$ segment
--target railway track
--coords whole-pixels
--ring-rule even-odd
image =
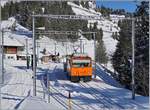
[[[61,92],[57,89],[55,87],[51,86],[50,89],[50,91],[47,91],[50,96],[54,98],[57,102],[61,104],[64,108],[69,109],[69,98],[68,100],[67,96],[63,95],[62,92]],[[71,101],[71,109],[74,110],[83,110],[84,108],[80,106],[80,105],[76,103],[72,100]],[[41,85],[44,86],[44,84]],[[46,88],[45,86],[44,88]]]
[[[71,107],[72,109],[75,110],[83,110],[84,108],[80,106],[80,105],[76,103],[71,99],[71,104],[72,102]],[[66,98],[65,101],[62,102],[66,103],[67,107],[68,105],[67,101],[68,102],[69,101],[68,97],[67,97],[64,95],[57,89],[53,87],[51,87],[52,89],[58,93],[59,93],[60,97],[65,97]]]
[[[96,106],[96,107],[93,105],[88,104],[86,105],[82,105],[80,101],[78,102],[74,102],[73,99],[74,101],[73,97],[71,102],[72,104],[72,109],[75,110],[83,110],[83,109],[87,110],[88,107],[88,109],[92,110],[105,109],[124,109],[126,108],[119,103],[112,99],[115,98],[110,95],[108,95],[96,89],[89,84],[87,83],[79,83],[79,87],[80,85],[83,89],[86,88],[87,90],[86,92],[90,93],[88,94],[90,95],[97,101],[95,102],[99,102]],[[68,109],[69,106],[68,99],[65,94],[64,96],[62,92],[63,91],[58,90],[60,89],[56,87],[53,87],[51,84],[51,96],[65,108]],[[82,97],[90,100],[90,98],[85,95],[87,94],[80,94],[79,97],[81,96]],[[68,85],[68,83],[66,82],[61,82],[62,85],[64,84]],[[140,105],[141,108],[145,108],[143,107]],[[63,87],[64,89],[66,88],[62,86]],[[47,72],[49,72],[48,69]],[[55,72],[55,67],[54,70]],[[136,102],[135,104],[137,105]],[[52,70],[51,72],[53,72]],[[55,77],[54,75],[53,77]],[[72,96],[74,96],[73,94]],[[86,106],[87,108],[85,108]],[[77,96],[78,98],[78,95]]]
[[[65,94],[64,96],[61,91],[51,85],[50,88],[50,90],[45,91],[52,97],[66,109],[70,109],[69,106],[70,108],[69,104],[69,100],[67,96],[66,98]],[[80,105],[76,103],[72,100],[71,100],[70,104],[71,102],[71,110],[83,110],[84,108],[80,106]],[[50,73],[50,65],[47,70],[46,69],[45,73]],[[44,89],[45,87],[44,91],[45,90],[47,89],[42,81],[41,79],[41,82]],[[56,68],[56,66],[53,71],[54,72]]]
[[[81,105],[81,103],[78,103],[78,105],[80,105],[80,108],[81,106],[84,106],[84,107],[82,107],[82,110],[84,109],[84,110],[89,110],[90,109],[90,110],[98,110],[98,109],[96,109],[96,108],[89,104],[88,105],[86,105],[86,108],[84,108],[85,106],[84,105]],[[82,98],[87,98],[87,101],[89,97],[86,96],[86,95],[80,94],[79,97],[82,97]],[[68,84],[68,83],[63,83],[63,84]],[[63,88],[65,88],[65,86],[62,86]],[[101,106],[98,107],[103,108]],[[72,96],[74,96],[73,94]],[[73,101],[75,103],[74,101]],[[90,99],[89,99],[90,100]],[[77,103],[76,104],[77,104]]]
[[[104,105],[103,108],[113,109],[114,106],[118,108],[119,109],[125,109],[125,108],[112,100],[107,96],[102,93],[91,86],[87,83],[80,83],[81,86],[85,88],[89,88],[89,91],[88,91],[91,96],[92,94],[93,98],[94,96],[96,100],[100,100],[98,101]]]
[[[97,106],[102,109],[109,109],[113,106],[110,105],[113,103],[109,102],[108,104],[108,100],[106,100],[104,96],[99,97],[101,96],[96,96],[98,95],[94,93],[93,95],[93,90],[89,90],[88,92],[93,98],[94,96],[94,99],[98,102],[100,103],[97,105]],[[56,93],[59,93],[59,97],[65,97],[61,95],[63,95],[60,91],[53,87],[54,91],[56,91]],[[93,106],[89,105],[85,105],[91,110],[99,110]],[[64,108],[67,108],[68,104],[64,104],[67,102],[65,101],[64,103],[64,100],[60,102],[63,102],[64,106],[67,106]],[[87,88],[87,87],[80,83],[78,84],[83,88]],[[80,96],[84,98],[88,98],[88,97],[82,94],[82,96],[80,93]],[[79,104],[76,104],[73,100],[72,102],[73,104],[79,106]],[[85,109],[84,108],[80,106],[79,108],[81,109]],[[52,98],[58,99],[60,98],[56,97],[58,96]],[[75,110],[79,110],[75,107],[74,106]],[[68,84],[67,82],[66,84]],[[61,98],[60,100],[62,100]],[[51,87],[52,89],[52,86]]]
[[[136,106],[137,105],[142,109],[146,109],[146,108],[132,100],[130,100],[132,104],[133,102]],[[115,98],[110,95],[107,95],[103,93],[101,93],[101,94],[110,99]],[[114,96],[118,99],[121,100],[125,99],[123,100],[127,100],[125,98],[121,98],[117,96]],[[104,89],[102,87],[97,84],[96,85],[96,86],[102,89]],[[97,73],[98,73],[97,69],[96,72]],[[124,108],[123,105],[122,107]],[[88,85],[89,85],[89,84],[88,83]],[[114,102],[114,101],[113,100],[113,102]],[[115,101],[115,103],[116,103],[116,102]],[[119,105],[119,104],[118,103],[118,105]],[[121,106],[121,105],[120,104],[120,106]]]

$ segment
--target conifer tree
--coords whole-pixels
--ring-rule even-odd
[[[149,95],[149,2],[142,1],[141,4],[137,7],[135,15],[136,19],[136,23],[135,42],[135,50],[136,48],[135,55],[135,75],[136,87],[136,91],[141,94],[145,95]]]
[[[135,13],[136,22],[135,23],[135,77],[136,93],[138,93],[144,95],[149,95],[149,76],[148,72],[149,60],[149,55],[148,51],[149,47],[149,20],[148,15],[149,17],[148,9],[149,11],[148,2],[141,2],[141,3],[137,8],[136,12]],[[124,21],[119,21],[118,25],[119,25],[121,29],[119,33],[118,40],[117,48],[115,53],[114,54],[112,59],[114,68],[117,71],[118,75],[118,79],[124,86],[130,89],[131,89],[131,51],[132,53],[131,42],[131,21],[127,20],[122,20]]]

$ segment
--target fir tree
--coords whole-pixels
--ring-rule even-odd
[[[121,22],[118,23],[120,23],[119,25],[121,29],[119,33],[119,37],[116,51],[114,54],[112,59],[114,68],[118,73],[118,80],[128,88],[130,88],[131,78],[131,68],[129,68],[130,64],[129,63],[129,59],[131,55],[130,56],[131,52],[131,28],[130,30],[131,25],[131,21],[125,20]]]
[[[135,75],[136,89],[137,92],[144,95],[149,95],[149,66],[148,68],[149,64],[149,2],[141,2],[141,4],[137,7],[135,15],[136,19],[136,23],[135,42],[135,49],[136,47],[135,56]]]
[[[135,13],[136,22],[135,23],[135,77],[136,93],[139,93],[143,95],[149,95],[149,76],[148,72],[149,60],[149,56],[148,52],[149,46],[149,20],[148,15],[149,17],[148,9],[149,11],[148,2],[141,2],[141,3],[137,8],[136,12]],[[122,20],[124,21],[119,21],[118,25],[119,25],[121,29],[119,33],[118,40],[117,49],[112,58],[114,69],[117,71],[118,75],[118,80],[124,85],[128,88],[131,89],[131,51],[132,53],[131,42],[131,21],[127,20]]]

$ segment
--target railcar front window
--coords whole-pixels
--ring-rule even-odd
[[[90,65],[90,63],[73,63],[73,67],[89,67]]]

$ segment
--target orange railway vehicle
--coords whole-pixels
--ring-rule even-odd
[[[68,57],[67,60],[67,70],[69,78],[72,82],[77,82],[81,80],[79,79],[83,79],[84,82],[90,81],[92,78],[92,59],[88,56],[85,54],[73,54],[73,55]]]

